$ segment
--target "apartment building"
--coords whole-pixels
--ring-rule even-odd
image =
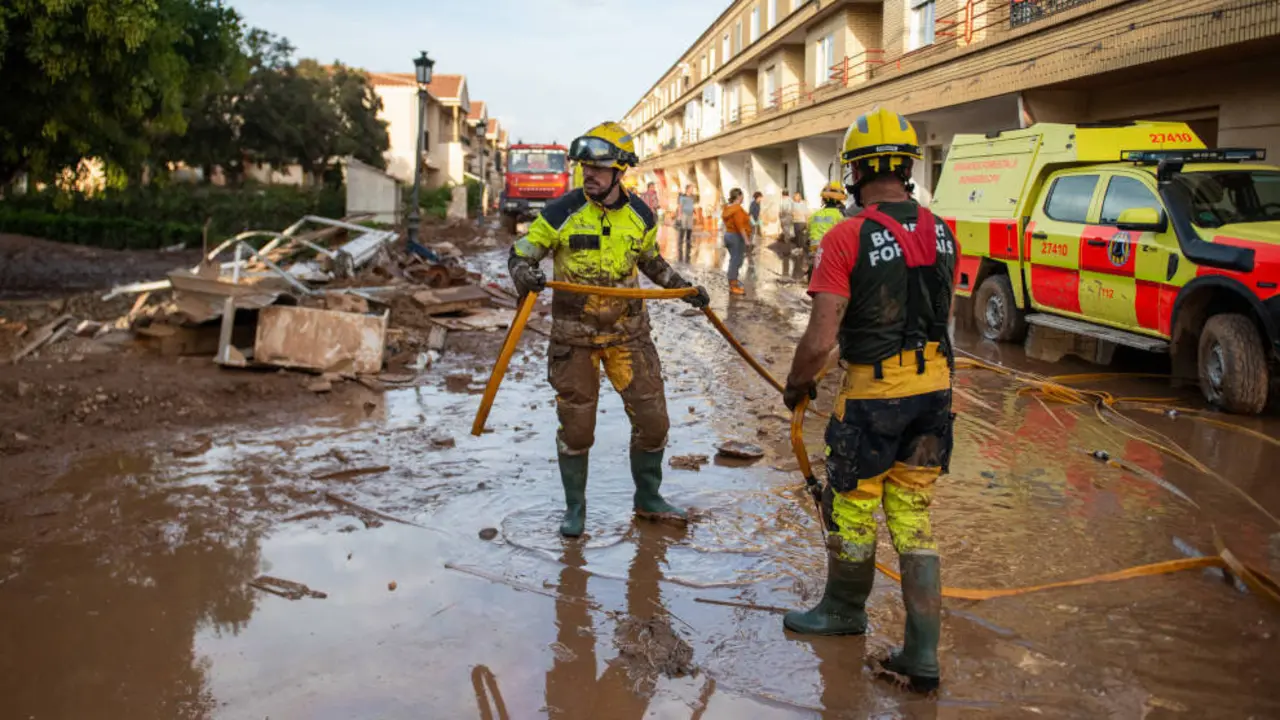
[[[423,127],[424,186],[430,188],[463,183],[475,153],[475,125],[469,118],[473,111],[465,76],[458,74],[437,74],[427,86],[426,121]],[[387,173],[406,183],[413,182],[418,123],[417,84],[413,73],[369,73],[371,83],[384,105],[379,117],[388,122],[389,148]]]
[[[859,113],[879,105],[907,115],[919,131],[925,158],[915,169],[919,198],[928,203],[953,135],[1022,127],[1037,121],[1092,122],[1149,119],[1187,121],[1209,145],[1266,147],[1271,158],[1280,162],[1280,33],[1280,2],[1273,0],[736,0],[638,101],[622,121],[637,139],[643,177],[671,190],[695,183],[706,213],[733,187],[765,192],[764,220],[776,224],[776,201],[781,190],[799,191],[815,207],[821,185],[840,176],[839,149],[844,130]]]

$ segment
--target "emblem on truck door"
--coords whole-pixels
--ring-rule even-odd
[[[1133,247],[1129,233],[1124,231],[1119,231],[1112,238],[1109,244],[1109,259],[1112,265],[1118,268],[1122,268],[1127,264],[1132,252]]]

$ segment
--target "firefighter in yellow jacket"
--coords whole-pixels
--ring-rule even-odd
[[[631,424],[630,465],[635,486],[634,509],[639,517],[684,519],[685,512],[665,502],[659,491],[669,424],[659,358],[651,337],[645,301],[556,291],[552,299],[552,327],[547,373],[557,398],[559,467],[566,503],[560,533],[571,538],[584,532],[589,451],[593,444],[601,368],[623,400]],[[650,208],[638,197],[625,190],[621,182],[626,170],[638,162],[631,136],[620,125],[606,121],[572,142],[568,158],[581,166],[583,186],[549,203],[524,237],[517,240],[509,257],[509,271],[520,296],[545,289],[546,279],[538,263],[552,256],[556,280],[605,287],[639,287],[638,272],[664,288],[683,288],[692,285],[672,269],[659,253],[656,221]],[[705,289],[685,300],[699,309],[710,303]]]
[[[928,691],[938,687],[941,588],[940,563],[929,514],[935,481],[947,471],[952,445],[951,387],[953,356],[947,331],[957,258],[955,241],[945,223],[912,200],[911,166],[920,156],[916,132],[903,116],[878,108],[858,118],[845,135],[842,157],[848,185],[863,212],[836,225],[822,238],[808,292],[815,298],[810,321],[792,362],[784,399],[790,409],[814,390],[814,379],[837,340],[845,375],[825,436],[828,480],[824,495],[824,520],[830,532],[827,585],[821,601],[811,611],[787,613],[783,623],[792,632],[822,635],[862,634],[867,628],[865,605],[875,578],[876,508],[882,505],[902,572],[902,594],[907,614],[904,646],[882,661],[882,668],[907,679],[914,689]]]
[[[808,223],[808,230],[809,240],[807,249],[808,271],[811,276],[813,261],[823,237],[837,224],[845,219],[845,203],[847,196],[844,189],[839,181],[833,181],[820,192],[823,207],[811,216]]]

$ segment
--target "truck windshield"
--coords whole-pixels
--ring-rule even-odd
[[[1225,171],[1179,173],[1174,180],[1188,190],[1191,198],[1191,219],[1195,225],[1205,228],[1214,228],[1229,224],[1280,221],[1280,172],[1264,171],[1231,170]]]
[[[508,172],[521,173],[566,173],[566,153],[562,151],[528,150],[511,151]]]

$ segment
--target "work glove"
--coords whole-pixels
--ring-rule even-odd
[[[696,286],[697,294],[681,298],[685,302],[698,309],[702,309],[710,305],[711,300],[707,291],[703,286]]]
[[[522,298],[529,293],[537,294],[545,289],[547,281],[546,276],[538,265],[529,263],[521,263],[512,269],[511,274],[518,296]]]
[[[789,411],[793,411],[806,396],[811,400],[816,398],[817,393],[816,386],[816,382],[812,380],[799,384],[794,383],[790,380],[788,380],[783,396],[784,402]]]

